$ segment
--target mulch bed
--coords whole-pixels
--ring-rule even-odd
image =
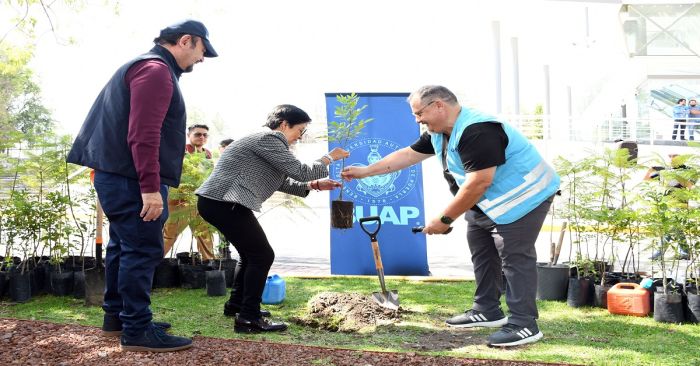
[[[112,366],[123,365],[313,365],[357,366],[378,365],[386,366],[437,365],[495,365],[500,366],[523,365],[555,365],[553,364],[500,360],[486,360],[428,356],[412,353],[392,353],[359,351],[242,340],[201,337],[194,337],[194,346],[188,350],[171,353],[153,353],[121,352],[117,338],[102,338],[99,328],[76,325],[59,324],[36,321],[9,319],[0,319],[0,365],[108,365]]]

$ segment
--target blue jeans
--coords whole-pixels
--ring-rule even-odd
[[[94,181],[95,189],[104,212],[109,220],[109,231],[110,239],[106,249],[105,268],[105,291],[103,309],[107,314],[118,314],[123,326],[123,335],[128,336],[137,336],[151,323],[152,315],[150,308],[150,293],[155,269],[163,257],[163,226],[168,216],[167,205],[164,203],[164,210],[159,220],[146,222],[139,216],[143,205],[138,180],[106,172],[96,171]],[[167,202],[167,186],[161,185],[160,192],[163,198],[163,203]]]

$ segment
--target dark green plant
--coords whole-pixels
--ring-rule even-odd
[[[598,272],[597,270],[595,261],[588,258],[583,257],[580,253],[577,253],[576,258],[570,263],[570,267],[576,268],[577,279],[584,278],[588,278],[595,279]]]

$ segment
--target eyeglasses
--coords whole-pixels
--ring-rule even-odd
[[[300,136],[301,137],[302,137],[306,134],[307,130],[307,128],[305,128],[301,131]]]
[[[421,117],[425,109],[427,108],[435,102],[437,101],[435,100],[433,100],[421,108],[417,111],[412,114],[416,115],[414,116]]]
[[[203,137],[207,138],[208,137],[208,133],[205,133],[197,132],[193,134],[196,137]]]

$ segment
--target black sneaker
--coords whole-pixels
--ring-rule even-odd
[[[240,307],[238,306],[232,305],[228,302],[226,302],[224,306],[224,315],[228,317],[235,317],[240,311]],[[260,316],[263,317],[269,317],[272,315],[269,311],[261,309],[260,312]]]
[[[125,351],[148,352],[169,352],[187,349],[192,346],[192,340],[188,338],[170,335],[166,333],[163,329],[150,323],[146,330],[140,335],[136,337],[128,337],[124,335],[121,336],[121,349]]]
[[[446,320],[446,324],[451,327],[499,327],[507,324],[507,318],[499,307],[499,310],[489,313],[484,313],[471,309],[462,314],[453,317]]]
[[[122,332],[122,323],[118,315],[108,314],[104,314],[103,320],[102,331],[102,336],[107,337],[112,337],[121,336]],[[151,322],[156,326],[166,331],[171,328],[171,324],[166,322]]]
[[[497,347],[506,347],[522,345],[535,342],[543,338],[543,335],[538,328],[536,324],[527,327],[523,327],[509,323],[502,327],[499,331],[490,335],[488,339],[487,345]]]
[[[241,318],[239,314],[236,318],[234,326],[234,331],[237,333],[255,333],[266,332],[283,331],[287,329],[287,324],[280,322],[273,322],[267,319],[261,318],[263,317],[254,320],[250,320]]]

